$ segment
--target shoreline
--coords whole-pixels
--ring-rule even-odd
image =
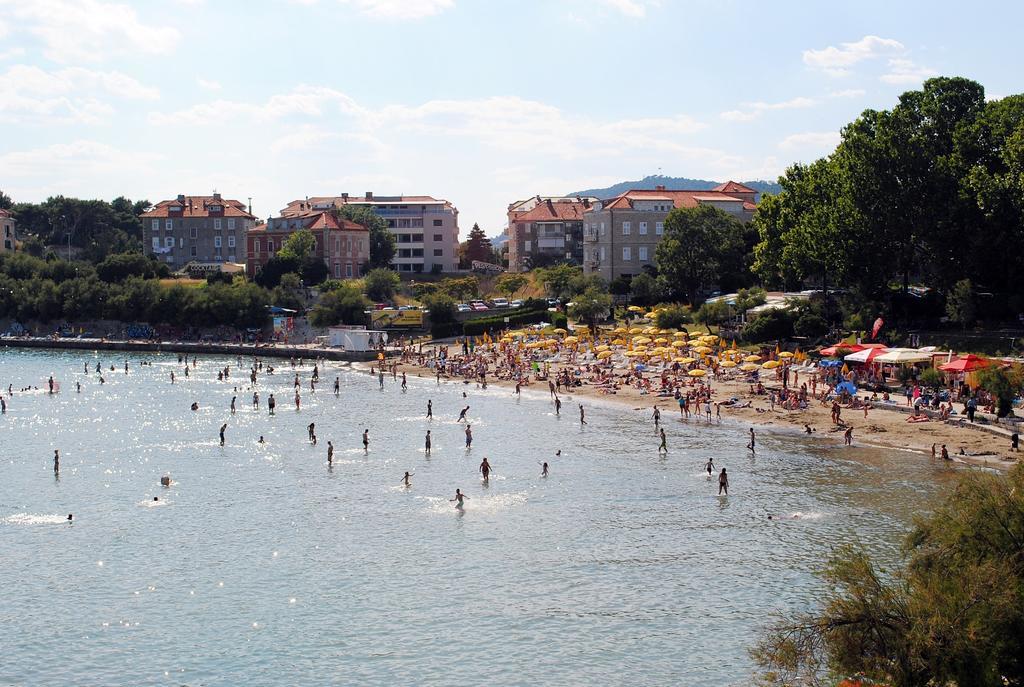
[[[1020,454],[1010,452],[1010,431],[979,425],[969,425],[962,418],[947,423],[933,419],[926,422],[908,423],[909,411],[898,404],[872,406],[865,420],[862,409],[843,408],[846,425],[832,425],[829,409],[812,400],[807,409],[788,411],[770,409],[767,396],[750,394],[748,382],[732,379],[711,379],[716,399],[736,397],[742,402],[751,401],[752,408],[721,407],[721,419],[711,423],[752,427],[776,435],[808,437],[827,444],[834,436],[834,448],[844,447],[843,432],[847,425],[854,426],[853,447],[895,450],[918,454],[931,461],[931,445],[935,444],[937,454],[942,444],[946,444],[952,464],[1006,471],[1018,462]],[[639,393],[638,389],[623,387],[613,394],[601,394],[597,388],[585,384],[560,394],[577,402],[586,400],[635,412],[645,411],[650,413],[656,404],[661,409],[663,421],[676,417],[679,410],[675,398]],[[434,369],[400,359],[397,370],[421,377],[434,377]],[[522,389],[531,395],[549,391],[543,381],[533,380]],[[487,383],[504,389],[514,389],[515,384],[489,373]],[[362,361],[353,364],[353,369],[369,372],[375,361]],[[467,378],[443,377],[446,381],[459,382]],[[762,380],[768,390],[775,387],[775,382]],[[809,423],[815,431],[808,435],[803,428]],[[561,363],[552,364],[552,373],[562,368]],[[704,420],[693,419],[693,425],[707,424]],[[965,450],[965,455],[957,455],[961,447]]]
[[[372,351],[360,352],[317,347],[311,344],[299,345],[282,345],[270,344],[257,346],[254,344],[201,342],[120,340],[104,339],[58,339],[38,337],[2,337],[0,345],[5,348],[30,349],[80,350],[94,351],[101,350],[135,353],[157,353],[164,352],[273,358],[321,358],[328,360],[356,362],[375,360],[377,353]],[[391,350],[386,354],[394,355]]]

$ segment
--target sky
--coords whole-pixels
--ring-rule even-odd
[[[1023,2],[998,2],[979,12],[954,2],[651,0],[147,0],[129,3],[101,0],[0,0],[0,188],[17,201],[40,201],[51,195],[158,200],[217,192],[252,204],[257,217],[275,216],[290,200],[316,195],[419,194],[448,199],[459,209],[463,237],[475,221],[491,235],[502,233],[508,203],[534,195],[556,195],[656,174],[720,180],[775,179],[791,162],[814,160],[835,148],[841,127],[866,109],[890,109],[900,94],[937,75],[970,77],[984,84],[989,99],[1021,92]]]

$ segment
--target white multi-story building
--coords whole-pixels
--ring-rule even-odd
[[[459,233],[457,208],[449,201],[428,196],[376,196],[370,191],[362,197],[352,197],[345,193],[339,196],[313,197],[293,201],[281,211],[281,220],[311,216],[348,205],[367,207],[386,221],[396,240],[396,251],[391,268],[402,273],[444,272],[449,273],[457,271]]]

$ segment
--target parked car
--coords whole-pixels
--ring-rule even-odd
[[[468,304],[464,303],[460,303],[456,306],[458,312],[470,312],[474,309]]]
[[[509,308],[509,303],[508,299],[504,298],[494,298],[491,302],[494,308]]]
[[[421,309],[417,306],[409,305],[403,305],[405,306],[401,306],[397,309],[400,311],[410,311],[417,310]]]
[[[549,298],[548,297],[547,302],[550,307],[556,307],[561,304],[560,303],[559,299],[553,298]]]
[[[515,299],[509,303],[509,307],[514,308],[520,308],[523,306],[524,302],[520,299]]]
[[[490,309],[486,304],[481,301],[474,301],[470,304],[473,311],[486,311]]]

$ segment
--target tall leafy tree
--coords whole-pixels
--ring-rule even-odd
[[[669,213],[664,223],[664,236],[656,250],[656,263],[660,274],[682,291],[691,304],[699,299],[703,285],[716,278],[719,270],[730,254],[742,249],[743,228],[739,220],[709,205],[700,205],[694,208],[676,208]]]
[[[362,206],[344,205],[334,210],[335,215],[340,218],[347,219],[365,226],[369,232],[369,258],[368,265],[369,269],[388,268],[396,252],[396,240],[394,235],[389,229],[385,220],[374,213],[372,209]]]
[[[466,267],[470,266],[473,261],[490,262],[493,260],[493,251],[490,240],[478,224],[474,224],[468,235],[467,240],[461,245],[463,260]]]

